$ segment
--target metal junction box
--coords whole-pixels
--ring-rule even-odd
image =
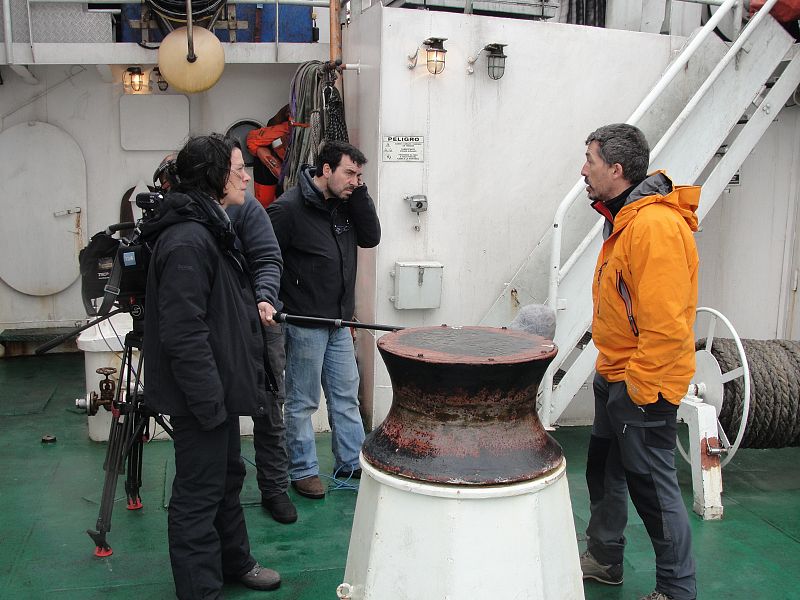
[[[395,263],[393,274],[395,280],[394,293],[391,299],[394,303],[396,309],[422,309],[439,308],[441,301],[443,264],[433,261],[404,261]]]

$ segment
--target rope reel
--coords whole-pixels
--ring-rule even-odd
[[[701,317],[708,320],[705,336],[696,341],[696,372],[689,389],[689,394],[698,396],[716,409],[719,440],[726,453],[720,464],[725,467],[739,448],[780,448],[800,445],[800,342],[785,340],[765,340],[741,339],[728,319],[716,310],[700,306],[697,310],[698,320],[697,330],[702,332]],[[727,330],[725,338],[717,336],[717,323],[722,323]],[[678,439],[678,447],[685,460],[689,461],[688,455]]]
[[[741,442],[741,448],[780,448],[800,445],[800,342],[784,340],[760,340],[744,339],[742,343],[750,366],[753,394],[744,429],[745,433]],[[741,380],[733,380],[726,384],[722,410],[717,414],[723,429],[729,431],[742,423],[743,406],[740,400]],[[732,340],[720,339],[714,345],[712,353],[724,371],[733,368],[736,361],[736,351],[732,344]]]

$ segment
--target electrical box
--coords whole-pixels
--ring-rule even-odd
[[[443,264],[433,261],[404,261],[395,263],[393,274],[395,280],[394,293],[391,299],[397,309],[422,309],[439,308],[441,301]]]

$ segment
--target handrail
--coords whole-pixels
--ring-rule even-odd
[[[711,35],[721,20],[739,0],[726,0],[708,21],[698,34],[689,43],[684,50],[665,72],[654,87],[643,100],[628,120],[628,124],[636,124],[652,106],[658,98],[677,75],[682,70],[705,39]],[[564,199],[560,203],[554,216],[547,304],[557,310],[557,291],[561,262],[561,251],[562,225],[567,212],[585,187],[584,181],[580,178]],[[582,245],[584,252],[588,245]],[[772,3],[777,0],[767,0]],[[574,264],[574,260],[569,263]]]
[[[686,120],[705,94],[716,81],[722,72],[740,51],[752,32],[766,16],[778,0],[768,0],[750,21],[722,59],[715,67],[659,141],[652,151],[652,155],[657,156],[664,147],[672,138],[676,132]]]
[[[562,232],[566,215],[585,187],[584,179],[579,179],[558,206],[553,221],[553,236],[551,242],[551,251],[548,275],[548,295],[546,303],[554,310],[558,311],[558,291],[559,283],[590,246],[592,241],[602,228],[602,218],[593,226],[589,234],[585,237],[562,267],[561,262]],[[722,4],[664,73],[653,88],[642,101],[626,122],[630,124],[637,124],[677,75],[685,66],[708,36],[712,34],[724,16],[735,8],[735,16],[740,14],[742,0],[726,0]],[[708,85],[704,83],[684,110],[678,116],[679,123],[670,127],[662,139],[668,135],[672,136],[710,86],[736,54],[759,21],[754,18],[736,42],[734,52],[732,47],[722,60],[725,64],[714,69],[707,79],[714,78]],[[546,371],[541,386],[545,426],[549,426],[549,408],[552,391],[553,374],[560,363],[554,361]],[[759,12],[768,13],[777,0],[769,0]],[[664,147],[660,141],[652,155]]]

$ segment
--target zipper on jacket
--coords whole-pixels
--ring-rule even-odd
[[[631,297],[628,289],[622,277],[621,271],[617,270],[616,273],[616,288],[625,305],[628,320],[634,336],[639,337],[639,331],[633,314]]]
[[[352,317],[344,315],[343,302],[346,292],[347,285],[345,278],[344,253],[342,247],[342,243],[340,240],[340,236],[350,230],[352,227],[344,227],[339,231],[335,222],[338,215],[338,210],[342,203],[341,201],[332,208],[330,215],[332,230],[335,244],[339,253],[339,262],[341,286],[338,302],[339,313],[343,319],[348,319]],[[346,222],[349,226],[348,218],[346,218]]]
[[[600,266],[598,269],[597,274],[597,282],[598,288],[600,284],[600,280],[604,269],[607,265],[609,261],[604,261]],[[598,297],[597,308],[597,314],[599,317],[600,313],[600,302]]]

